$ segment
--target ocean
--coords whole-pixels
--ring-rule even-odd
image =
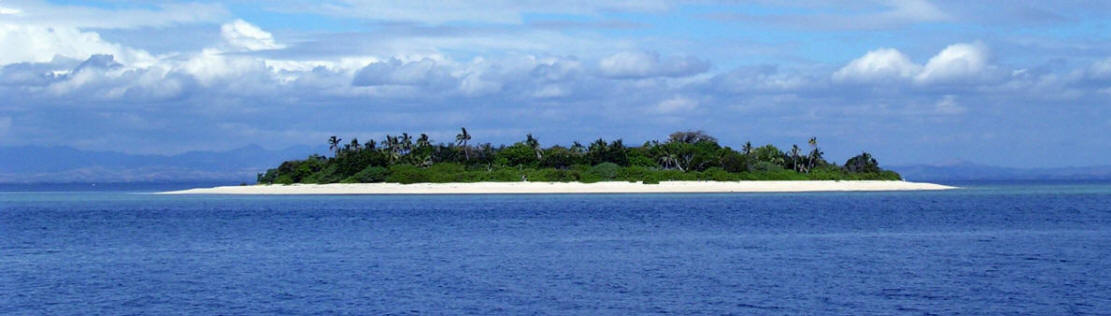
[[[955,183],[963,188],[954,191],[769,194],[465,195],[407,196],[160,196],[148,192],[182,188],[171,185],[92,186],[88,185],[1,186],[0,191],[0,314],[206,314],[615,314],[1111,314],[1111,183],[999,183]]]

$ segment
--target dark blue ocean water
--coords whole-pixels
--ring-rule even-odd
[[[164,187],[128,187],[94,190],[65,187],[4,187],[0,197],[0,314],[382,314],[727,314],[1106,314],[1111,312],[1111,184],[995,184],[968,184],[965,189],[943,192],[770,194],[409,196],[326,196],[308,197],[160,196],[138,193]]]

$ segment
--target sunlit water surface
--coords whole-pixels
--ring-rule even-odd
[[[409,196],[159,196],[142,193],[164,187],[130,187],[101,190],[67,186],[1,187],[0,200],[0,314],[242,314],[246,313],[443,314],[632,314],[651,313],[712,314],[952,314],[1095,314],[1111,312],[1111,183],[967,184],[960,190],[941,192],[764,194]]]

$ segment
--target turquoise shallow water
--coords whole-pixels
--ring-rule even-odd
[[[236,314],[249,313],[540,314],[725,313],[756,314],[1101,314],[1111,308],[1111,183],[981,183],[944,192],[765,194],[402,196],[158,196],[142,193],[174,186],[75,187],[71,186],[6,186],[0,199],[0,314]]]

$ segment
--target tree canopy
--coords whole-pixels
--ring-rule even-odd
[[[609,141],[600,138],[587,145],[575,141],[568,147],[557,145],[543,147],[539,139],[529,134],[521,141],[509,145],[471,144],[472,136],[464,127],[451,143],[433,143],[428,135],[422,133],[414,139],[411,134],[388,135],[381,141],[370,140],[362,144],[354,137],[348,144],[335,135],[327,139],[333,157],[313,155],[303,160],[289,161],[258,175],[258,182],[267,184],[359,182],[395,182],[399,183],[507,181],[576,181],[585,182],[608,181],[642,181],[646,183],[673,180],[710,180],[725,181],[748,180],[897,180],[901,177],[895,172],[882,169],[872,155],[865,152],[851,158],[842,166],[826,160],[816,138],[810,138],[807,143],[809,150],[794,145],[786,152],[771,144],[755,147],[749,141],[742,145],[740,151],[719,144],[716,138],[701,131],[681,131],[670,134],[665,142],[649,141],[639,146],[628,146],[620,139]]]

